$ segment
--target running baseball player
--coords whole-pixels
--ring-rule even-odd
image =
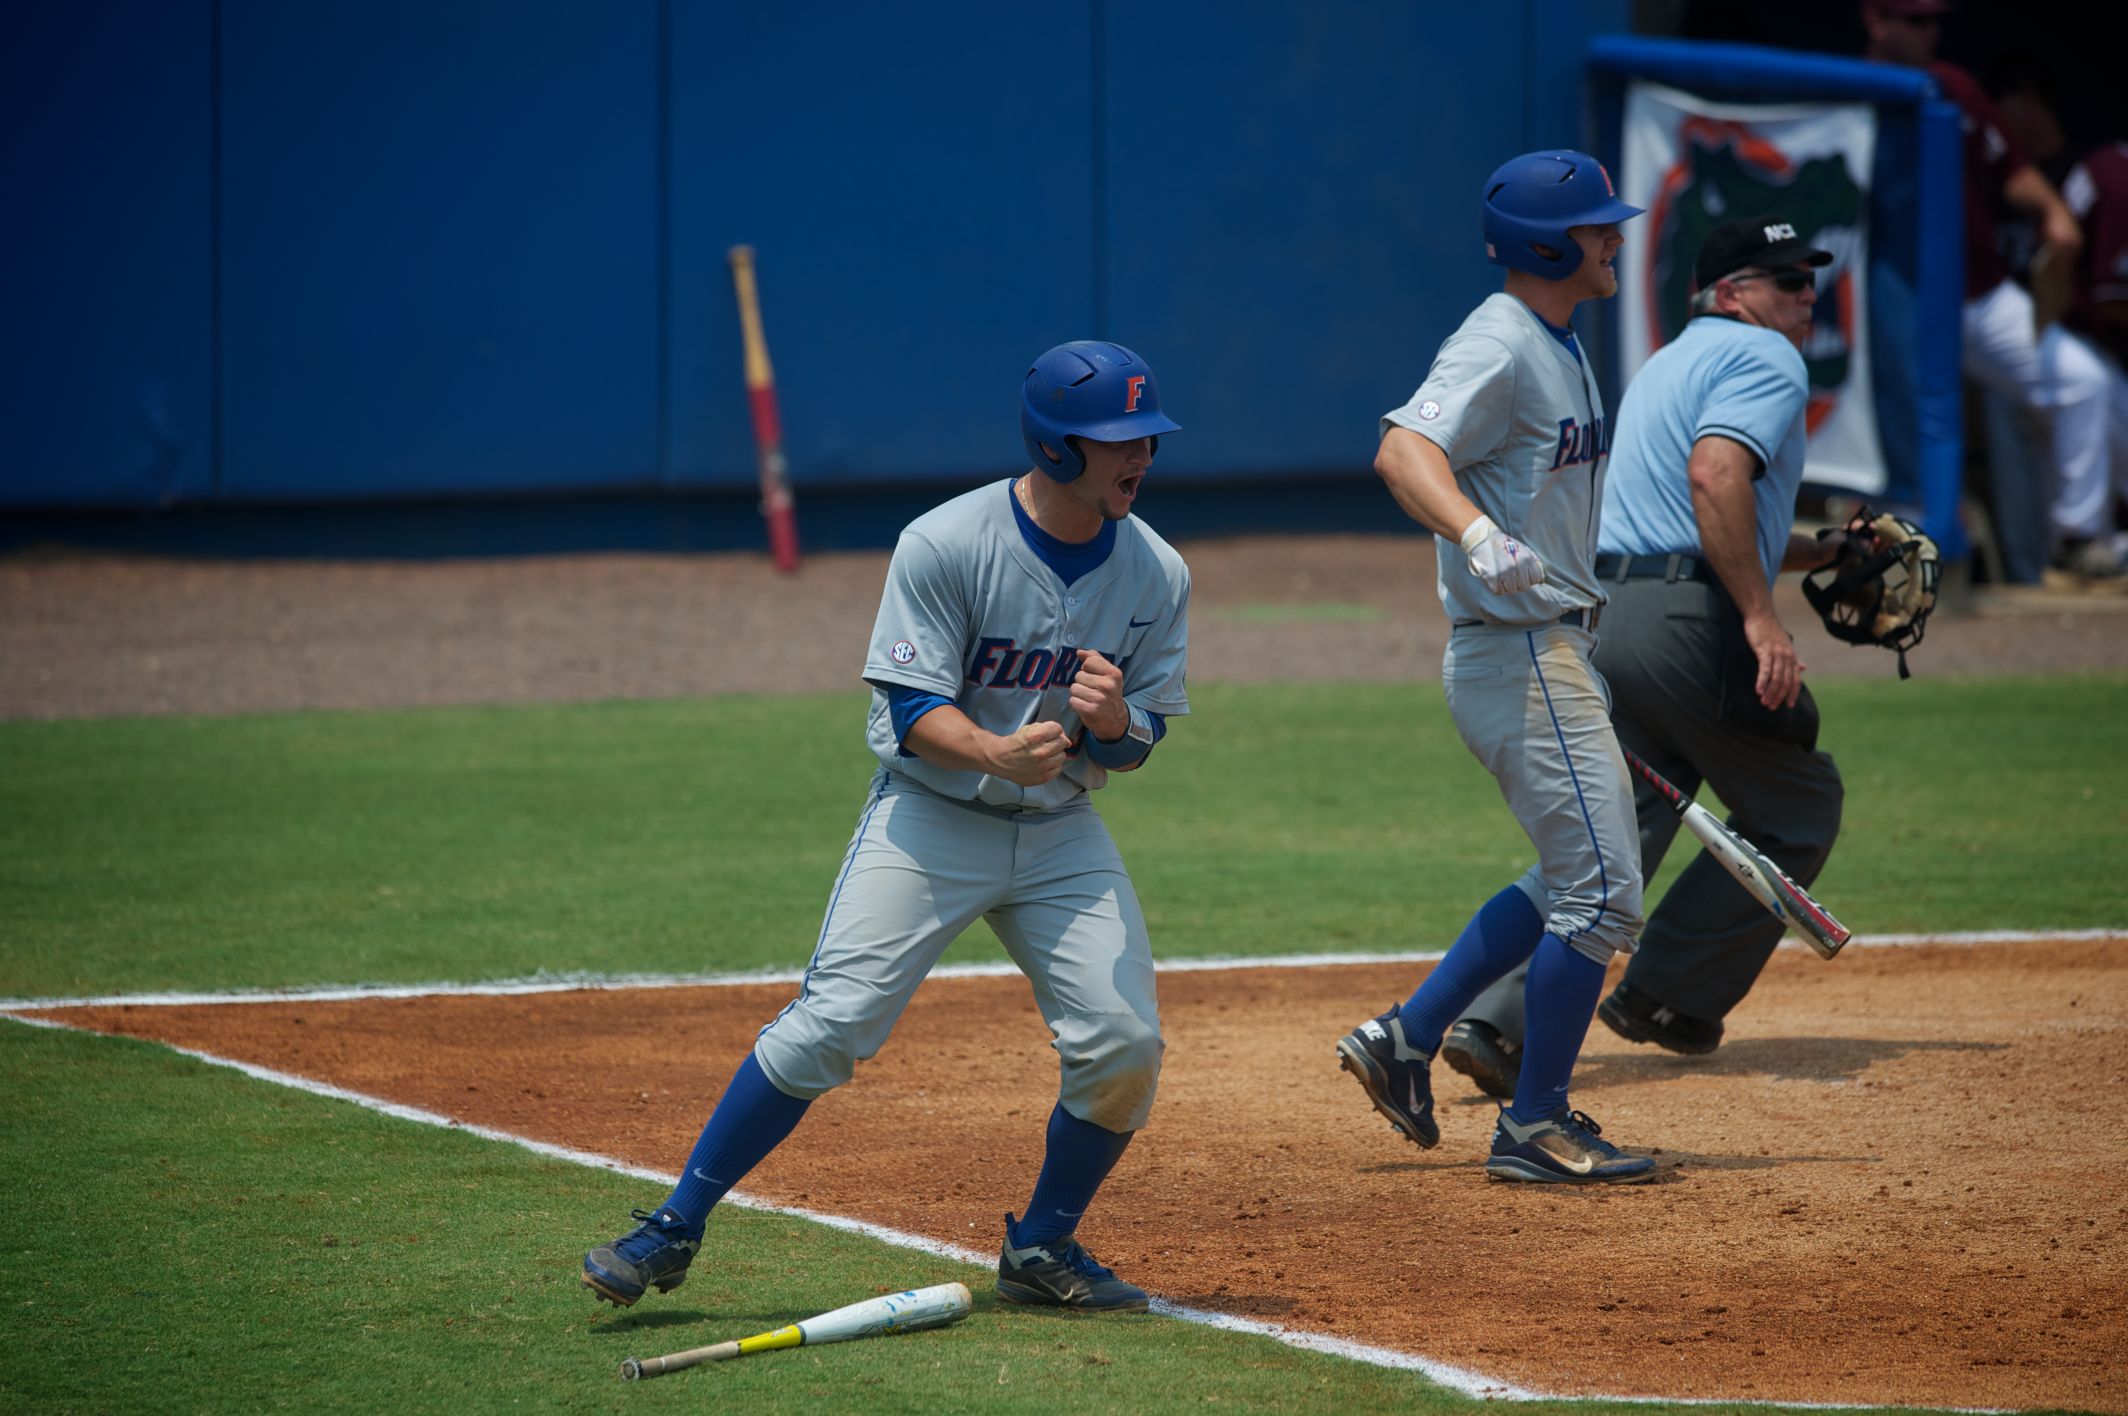
[[[1646,361],[1621,400],[1619,436],[1605,491],[1596,568],[1611,598],[1595,659],[1614,695],[1614,725],[1622,743],[1688,795],[1709,782],[1731,812],[1730,822],[1806,887],[1829,860],[1840,826],[1845,788],[1832,756],[1818,750],[1819,712],[1795,645],[1777,613],[1772,588],[1780,571],[1812,570],[1837,560],[1847,536],[1815,537],[1792,530],[1805,461],[1808,378],[1802,354],[1817,301],[1817,271],[1834,261],[1777,214],[1722,223],[1696,253],[1692,318],[1680,335]],[[1785,930],[1711,855],[1699,853],[1649,913],[1638,950],[1596,1015],[1619,1036],[1687,1055],[1713,1052]],[[1495,1097],[1515,1095],[1525,996],[1512,972],[1478,998],[1446,1035],[1441,1059]],[[1657,788],[1638,782],[1636,806],[1643,875],[1658,869],[1681,821]]]
[[[1030,981],[1061,1063],[1061,1093],[1047,1123],[1045,1159],[1022,1217],[1007,1214],[996,1289],[999,1301],[1093,1311],[1145,1311],[1148,1295],[1101,1265],[1073,1238],[1082,1215],[1151,1108],[1163,1049],[1148,934],[1132,883],[1090,795],[1114,773],[1138,768],[1186,703],[1188,571],[1178,554],[1131,513],[1162,434],[1179,430],[1162,412],[1151,368],[1120,344],[1079,340],[1043,353],[1022,384],[1021,426],[1033,470],[953,498],[906,527],[890,565],[863,675],[873,688],[867,739],[879,762],[797,997],[765,1026],[716,1106],[671,1195],[631,1231],[585,1256],[582,1281],[600,1298],[624,1306],[682,1283],[713,1206],[792,1131],[813,1099],[851,1079],[856,1063],[876,1055],[917,987],[949,944],[980,917]]]
[[[1379,1113],[1422,1148],[1438,1144],[1429,1069],[1447,1028],[1488,985],[1528,960],[1528,1043],[1515,1098],[1500,1113],[1485,1170],[1497,1179],[1570,1183],[1643,1181],[1655,1173],[1652,1158],[1624,1155],[1569,1099],[1569,1081],[1613,953],[1633,951],[1643,919],[1633,786],[1610,722],[1607,686],[1589,663],[1604,594],[1593,569],[1609,435],[1597,386],[1569,320],[1579,302],[1615,295],[1619,224],[1641,212],[1618,199],[1606,169],[1586,153],[1562,150],[1525,154],[1496,169],[1483,190],[1482,223],[1488,259],[1508,268],[1503,291],[1487,298],[1443,345],[1410,402],[1384,416],[1376,468],[1405,512],[1437,534],[1438,591],[1453,628],[1442,666],[1446,700],[1463,742],[1493,776],[1538,853],[1536,866],[1484,904],[1410,1000],[1349,1032],[1335,1048]]]

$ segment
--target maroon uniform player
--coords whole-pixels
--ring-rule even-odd
[[[2108,541],[2113,460],[2107,432],[2107,383],[2105,365],[2089,344],[2055,323],[2036,330],[2031,295],[2008,277],[1996,250],[1993,228],[2004,207],[2025,213],[2038,223],[2043,243],[2065,262],[2081,259],[2083,240],[2078,223],[2054,186],[2031,160],[1994,103],[1969,73],[1934,57],[1943,17],[1953,9],[1947,0],[1861,0],[1867,59],[1927,71],[1963,113],[1967,294],[1962,313],[1962,361],[1966,375],[2029,411],[2048,428],[2044,445],[2055,570],[2082,583],[2121,581],[2124,569]]]

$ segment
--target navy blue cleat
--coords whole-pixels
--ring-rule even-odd
[[[1651,1157],[1630,1156],[1601,1138],[1598,1125],[1580,1110],[1525,1125],[1513,1121],[1503,1109],[1497,1125],[1486,1169],[1490,1177],[1506,1180],[1557,1183],[1633,1183],[1652,1179],[1657,1165]]]
[[[1335,1044],[1341,1067],[1354,1075],[1379,1113],[1388,1119],[1396,1130],[1423,1148],[1435,1147],[1441,1134],[1434,1119],[1430,1077],[1431,1055],[1407,1045],[1398,1007],[1392,1007],[1387,1013],[1360,1025]]]
[[[612,1242],[589,1251],[583,1262],[582,1282],[598,1298],[621,1307],[633,1306],[651,1286],[666,1293],[683,1283],[689,1266],[701,1247],[702,1229],[688,1227],[677,1212],[667,1207],[652,1214],[638,1210],[631,1212],[639,1227]]]
[[[1150,1303],[1145,1291],[1118,1278],[1072,1238],[1015,1248],[1015,1217],[1006,1215],[1006,1235],[997,1271],[996,1294],[1000,1303],[1057,1307],[1085,1312],[1146,1312]]]

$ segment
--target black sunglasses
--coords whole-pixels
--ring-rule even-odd
[[[1763,278],[1772,280],[1780,292],[1791,294],[1816,289],[1816,276],[1813,270],[1782,269],[1770,272],[1754,272],[1724,277],[1733,282]]]

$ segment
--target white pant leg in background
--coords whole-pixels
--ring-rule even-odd
[[[2092,345],[2105,376],[2108,437],[2113,497],[2117,502],[2128,503],[2128,372],[2107,350]],[[2113,529],[2117,534],[2128,530],[2128,526],[2116,524]]]
[[[2050,423],[2048,496],[2054,531],[2058,537],[2092,538],[2108,530],[2112,476],[2108,429],[2106,372],[2097,351],[2082,339],[2052,324],[2043,334],[2034,333],[2032,297],[2023,289],[2007,279],[1983,296],[1967,301],[1963,310],[1963,365],[1969,377],[2044,415]]]

